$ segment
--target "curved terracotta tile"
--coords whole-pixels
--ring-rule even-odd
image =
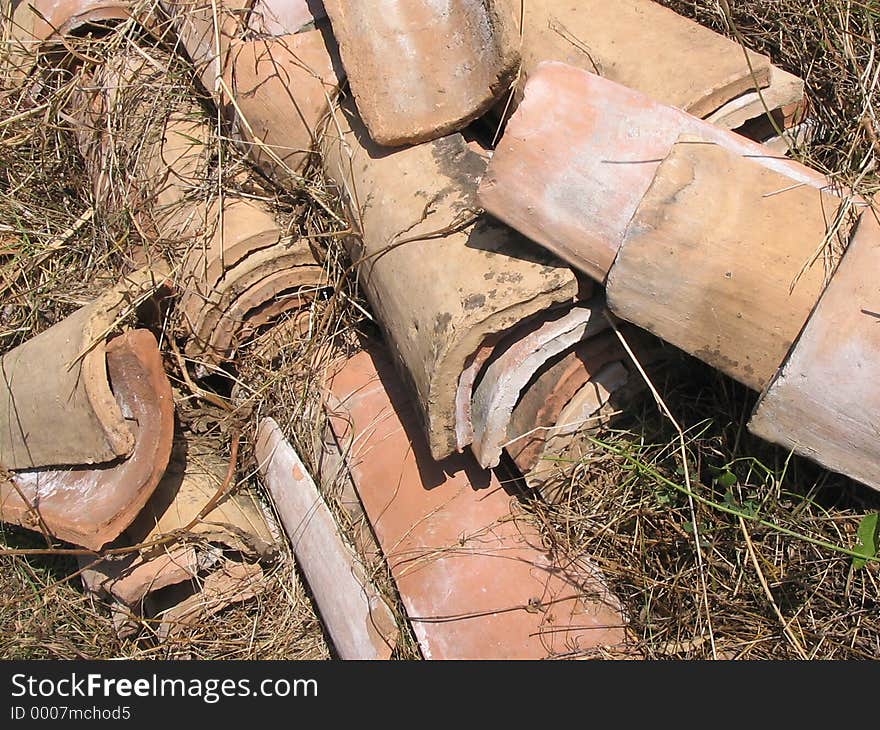
[[[524,100],[512,117],[481,182],[477,198],[485,209],[598,281],[604,281],[623,240],[628,225],[662,162],[681,134],[694,134],[789,178],[791,186],[828,187],[827,177],[794,161],[778,157],[760,145],[616,83],[562,63],[550,62],[539,65],[526,87]]]
[[[867,210],[862,214],[852,239],[836,271],[786,359],[764,392],[748,424],[753,433],[880,491],[880,448],[877,436],[877,415],[880,410],[880,392],[878,388],[880,337],[880,290],[877,285],[877,273],[880,268],[880,223],[874,210]]]
[[[170,456],[174,425],[172,394],[155,338],[147,330],[133,330],[110,341],[106,348],[106,367],[119,406],[134,434],[134,449],[127,458],[94,468],[80,467],[63,470],[37,470],[16,472],[0,484],[0,519],[34,529],[46,528],[51,536],[98,551],[128,527],[148,501],[164,472]]]
[[[433,454],[441,458],[457,450],[456,401],[460,378],[473,356],[493,334],[504,333],[532,315],[575,299],[579,285],[572,271],[561,262],[487,216],[477,215],[473,194],[486,161],[457,134],[417,146],[391,150],[378,147],[371,140],[349,101],[337,111],[323,142],[325,171],[342,193],[349,220],[357,232],[344,241],[352,260],[359,261],[358,275],[379,322],[387,334],[396,361],[415,391]]]
[[[240,563],[227,559],[220,567],[205,577],[200,591],[162,612],[160,624],[157,631],[158,638],[163,641],[171,639],[187,628],[213,615],[230,605],[254,599],[265,590],[266,580],[262,567],[258,564]]]
[[[211,331],[207,354],[213,358],[227,359],[237,346],[251,337],[255,331],[286,312],[306,306],[326,281],[323,269],[317,266],[301,266],[294,268],[288,268],[272,273],[245,291],[225,310]]]
[[[291,297],[274,298],[295,288],[313,289],[323,285],[323,273],[306,241],[290,241],[284,237],[269,207],[259,201],[231,198],[216,199],[204,189],[212,136],[211,123],[190,99],[170,109],[164,121],[150,129],[143,145],[134,151],[106,131],[108,111],[128,105],[147,113],[150,100],[134,94],[134,101],[122,92],[130,86],[151,80],[161,83],[160,72],[143,58],[121,52],[96,73],[94,82],[79,95],[87,110],[75,108],[71,111],[84,121],[79,140],[92,175],[97,197],[110,212],[132,211],[142,234],[167,249],[185,250],[177,279],[181,294],[175,311],[187,340],[186,353],[204,363],[199,369],[227,360],[234,344],[240,344],[257,329],[293,306]],[[137,160],[123,183],[108,164],[116,157]]]
[[[770,381],[813,310],[846,242],[847,226],[834,229],[844,201],[830,192],[792,184],[792,179],[703,139],[687,137],[676,143],[660,166],[632,219],[606,283],[609,306],[615,314],[657,335],[759,392]]]
[[[184,311],[190,336],[186,349],[189,354],[217,363],[227,359],[230,353],[225,347],[234,340],[240,343],[247,332],[265,322],[268,315],[276,316],[290,309],[294,302],[289,298],[273,301],[275,296],[286,291],[291,294],[296,290],[302,289],[313,292],[326,284],[326,276],[323,268],[317,265],[311,252],[305,242],[298,242],[297,246],[290,248],[280,245],[256,253],[232,269],[215,288],[203,297],[192,293]]]
[[[254,33],[266,36],[279,36],[298,33],[311,24],[327,16],[321,0],[254,0],[248,18],[248,30]]]
[[[319,129],[327,116],[339,86],[333,41],[322,31],[316,30],[264,40],[243,41],[239,40],[232,42],[224,76],[226,87],[220,101],[237,137],[242,140],[242,146],[259,170],[285,187],[296,188],[300,185],[297,175],[309,160],[314,150]]]
[[[560,412],[555,426],[547,431],[536,463],[525,475],[527,484],[534,489],[539,489],[547,501],[557,501],[565,493],[560,487],[558,477],[569,477],[574,466],[584,456],[595,451],[588,438],[602,422],[607,422],[606,408],[616,394],[623,392],[637,376],[631,374],[623,361],[613,361],[600,368],[596,374],[576,393]]]
[[[130,0],[19,0],[15,5],[13,16],[13,37],[25,42],[33,40],[39,43],[52,40],[58,40],[77,31],[84,26],[110,21],[123,21],[130,17],[133,4]]]
[[[524,391],[512,414],[508,427],[506,451],[524,474],[528,473],[539,461],[547,437],[548,429],[556,425],[563,409],[593,376],[608,363],[616,361],[626,361],[628,357],[614,332],[603,332],[580,343],[542,372]]]
[[[523,3],[521,88],[542,61],[559,61],[597,74],[699,117],[707,116],[743,94],[768,87],[772,67],[767,56],[743,49],[738,43],[651,0],[527,0]],[[506,0],[519,18],[520,0]]]
[[[206,88],[231,125],[233,135],[262,172],[283,186],[299,188],[298,174],[310,157],[318,128],[326,116],[337,91],[342,74],[333,37],[326,28],[300,32],[302,25],[284,34],[271,32],[266,37],[253,39],[260,32],[267,13],[278,11],[281,25],[296,26],[300,19],[321,14],[314,0],[290,2],[270,0],[251,10],[249,0],[228,0],[213,5],[205,0],[161,0],[160,5],[169,17],[180,42]],[[278,22],[270,21],[268,30],[281,30]]]
[[[138,298],[155,288],[154,273],[142,270],[52,327],[5,354],[0,360],[0,463],[11,470],[101,463],[128,455],[135,445],[135,438],[112,391],[107,373],[105,341],[121,313],[129,311]]]
[[[173,453],[163,477],[152,496],[126,531],[126,538],[133,544],[150,543],[177,532],[190,525],[223,486],[228,469],[228,461],[219,454],[214,444],[196,436],[189,436],[175,440]],[[276,538],[256,498],[248,490],[236,489],[222,498],[211,511],[189,529],[189,537],[201,543],[216,543],[251,560],[270,558],[277,550]],[[166,544],[143,548],[139,553],[146,559],[154,559],[167,553]]]
[[[759,91],[752,91],[737,97],[706,117],[707,121],[728,129],[736,129],[742,133],[741,127],[748,122],[765,115],[768,108],[784,130],[802,121],[806,106],[804,98],[804,80],[775,67],[771,67],[769,85]]]
[[[75,135],[90,178],[97,208],[103,214],[131,213],[144,236],[173,246],[200,234],[208,228],[209,207],[204,189],[210,165],[212,132],[210,124],[194,96],[174,102],[164,118],[154,114],[155,94],[168,92],[163,70],[145,58],[128,50],[111,56],[74,91],[67,107],[68,114],[77,121]],[[121,109],[129,111],[127,115],[118,114]]]
[[[94,557],[83,557],[80,561],[83,583],[87,590],[103,598],[110,597],[129,608],[138,609],[148,595],[171,585],[175,585],[195,578],[200,570],[195,545],[179,545],[167,547],[164,553],[152,559],[146,560],[137,552],[126,555],[109,556],[95,565]]]
[[[226,67],[229,49],[233,39],[240,36],[245,28],[251,0],[158,0],[158,5],[168,18],[183,51],[189,58],[204,88],[211,93],[219,91],[217,83]]]
[[[459,378],[456,391],[455,402],[455,423],[457,451],[461,452],[473,441],[474,433],[472,414],[472,403],[473,391],[479,374],[503,337],[503,333],[495,333],[489,335],[477,351],[469,357]]]
[[[217,300],[216,289],[223,279],[235,281],[237,276],[229,277],[229,272],[258,253],[265,257],[265,251],[279,244],[284,236],[269,209],[253,201],[233,199],[226,201],[222,208],[216,201],[211,204],[206,215],[211,224],[206,242],[197,239],[191,244],[190,249],[182,264],[181,284],[182,293],[179,308],[190,322],[195,322],[200,311],[204,309],[208,301]]]
[[[550,359],[569,348],[606,330],[610,326],[604,314],[604,299],[599,298],[590,303],[575,306],[557,318],[544,323],[533,332],[513,343],[490,363],[474,391],[472,403],[472,417],[474,432],[472,449],[479,463],[485,468],[498,466],[503,448],[508,439],[507,435],[513,410],[521,394],[538,370]]]
[[[450,0],[440,3],[423,0],[383,0],[371,3],[324,0],[359,111],[373,140],[379,144],[388,146],[419,143],[445,136],[462,128],[485,112],[508,87],[516,73],[518,41],[509,9],[498,0]]]

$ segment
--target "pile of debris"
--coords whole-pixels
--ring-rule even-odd
[[[365,515],[373,531],[350,545],[300,457],[272,418],[260,420],[255,439],[256,462],[338,654],[344,658],[390,658],[401,631],[364,565],[380,554],[385,560],[425,658],[638,656],[622,607],[588,557],[550,552],[495,468],[506,465],[549,500],[558,498],[559,479],[592,447],[591,436],[645,388],[644,372],[670,342],[764,394],[750,425],[755,432],[879,489],[870,382],[877,336],[865,314],[880,311],[866,274],[880,238],[869,204],[784,154],[811,128],[801,81],[727,39],[648,0],[469,0],[368,4],[307,0],[161,0],[149,14],[123,0],[20,3],[15,12],[22,75],[72,34],[130,21],[187,58],[227,131],[259,171],[283,190],[296,191],[313,161],[337,190],[351,229],[343,242],[386,341],[326,362],[321,394],[328,418],[316,479],[326,485],[343,479],[350,508]],[[156,125],[135,135],[111,128],[108,118],[148,119],[151,100],[125,91],[162,74],[148,56],[127,50],[93,70],[68,107],[101,213],[130,213],[141,235],[166,253],[77,313],[3,356],[4,385],[0,390],[0,517],[96,552],[84,560],[83,583],[111,600],[121,633],[143,616],[161,616],[160,638],[227,604],[255,596],[278,536],[273,521],[234,484],[238,441],[228,470],[197,440],[174,435],[173,400],[156,337],[140,324],[174,323],[169,345],[181,341],[198,379],[215,373],[282,316],[304,312],[328,283],[319,256],[305,240],[291,240],[262,201],[206,191],[207,141],[214,132],[194,96],[182,98]],[[111,173],[126,159],[124,179]]]

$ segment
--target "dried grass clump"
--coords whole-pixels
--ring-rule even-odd
[[[673,351],[665,365],[648,372],[682,435],[647,394],[625,421],[595,438],[595,456],[577,463],[561,504],[530,503],[540,520],[550,527],[547,539],[564,555],[590,554],[605,572],[627,609],[642,651],[649,658],[851,658],[875,658],[880,650],[880,571],[876,562],[856,571],[849,551],[857,546],[857,529],[864,514],[880,509],[880,494],[751,437],[744,426],[758,396],[690,357]]]

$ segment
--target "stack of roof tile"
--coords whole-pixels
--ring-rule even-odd
[[[879,230],[857,199],[829,189],[824,176],[742,136],[769,142],[804,117],[803,83],[759,55],[648,0],[566,2],[551,0],[385,0],[371,4],[294,0],[159,0],[163,16],[237,141],[264,175],[293,191],[313,155],[338,190],[352,229],[344,242],[385,336],[401,385],[377,351],[353,356],[328,378],[326,399],[337,446],[391,570],[423,651],[429,657],[539,657],[629,651],[622,610],[588,560],[568,575],[510,503],[492,471],[506,453],[531,485],[552,499],[562,465],[589,453],[589,433],[640,390],[642,367],[657,357],[659,336],[764,393],[752,428],[875,486],[869,407],[854,406],[873,367],[874,336],[846,299],[845,285],[859,292],[863,312],[880,308],[859,269],[872,263]],[[249,200],[212,200],[205,190],[206,143],[213,133],[194,103],[183,102],[146,141],[130,183],[113,178],[120,152],[100,122],[120,103],[127,80],[157,72],[142,58],[121,57],[96,73],[92,91],[80,98],[82,147],[94,174],[96,197],[108,210],[136,198],[137,222],[148,237],[167,243],[183,295],[177,305],[188,354],[208,368],[234,357],[240,344],[283,312],[305,306],[324,279],[306,243],[286,240],[267,207]],[[143,549],[123,566],[89,578],[130,617],[155,585],[170,586],[210,568],[206,593],[248,597],[260,576],[214,551],[183,548],[152,563]],[[495,151],[470,124],[494,107],[515,110]],[[301,555],[324,543],[350,566],[326,507]],[[374,632],[342,623],[351,653],[391,654]],[[207,609],[186,601],[167,613],[162,635]],[[114,363],[121,336],[101,351],[125,410],[124,374]],[[190,511],[169,527],[158,512],[147,543],[191,525]],[[842,386],[846,409],[826,382],[847,368],[843,358],[862,369]],[[262,430],[263,451],[281,448],[281,432],[273,423]],[[123,431],[110,457],[136,459]],[[139,511],[153,487],[143,488],[125,509]],[[855,241],[830,279],[860,213]],[[325,597],[332,574],[312,572]],[[6,492],[22,497],[20,471]],[[808,427],[803,416],[814,406],[821,415]],[[89,19],[106,12],[85,0]],[[302,463],[285,447],[282,464]],[[267,480],[275,461],[263,458]],[[357,614],[372,615],[362,599]],[[346,77],[351,95],[339,94]]]

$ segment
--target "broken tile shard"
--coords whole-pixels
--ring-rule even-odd
[[[131,211],[145,239],[173,250],[181,295],[175,314],[177,329],[186,339],[185,353],[197,362],[198,376],[235,357],[241,347],[284,312],[308,306],[325,283],[325,274],[305,240],[291,240],[284,236],[270,209],[263,201],[230,197],[214,200],[203,184],[210,164],[212,128],[193,98],[175,105],[165,118],[134,135],[141,146],[130,150],[130,135],[109,133],[109,119],[120,119],[112,111],[124,107],[132,112],[121,119],[138,116],[134,110],[149,118],[152,100],[128,90],[149,79],[161,84],[161,72],[138,55],[125,53],[113,57],[95,74],[95,82],[82,90],[71,113],[84,121],[78,137],[102,212],[111,214]],[[126,173],[126,184],[120,185],[112,162],[119,159],[136,161]]]
[[[491,472],[480,470],[469,456],[455,456],[438,463],[432,460],[406,394],[386,357],[375,351],[356,354],[333,373],[329,386],[328,411],[363,505],[379,540],[425,657],[435,659],[528,659],[579,655],[602,647],[613,653],[630,651],[621,607],[597,571],[584,557],[572,563],[553,560],[531,520],[506,493]]]
[[[877,437],[877,414],[880,410],[878,391],[878,349],[880,345],[880,291],[877,286],[877,272],[880,265],[880,224],[873,209],[863,213],[843,259],[785,362],[763,395],[749,423],[749,429],[757,435],[811,459],[825,467],[851,477],[880,491],[880,450]]]
[[[265,577],[260,564],[239,563],[229,560],[205,578],[199,591],[161,614],[161,621],[157,633],[160,640],[171,640],[182,632],[231,605],[254,599],[265,590]]]
[[[244,150],[261,171],[284,187],[299,188],[298,174],[311,158],[320,129],[326,118],[339,87],[338,61],[332,38],[319,29],[265,40],[246,41],[236,40],[232,42],[223,75],[225,87],[218,100]]]
[[[698,117],[707,116],[740,96],[770,86],[771,65],[768,57],[743,48],[736,42],[651,0],[577,0],[528,0],[523,3],[521,84],[527,81],[542,61],[559,61],[592,72]],[[520,0],[508,0],[519,18]]]
[[[544,323],[533,332],[523,335],[489,364],[473,394],[472,415],[474,434],[472,449],[479,463],[485,468],[497,466],[504,446],[508,440],[507,436],[512,412],[522,393],[541,367],[554,356],[600,333],[610,326],[604,315],[604,300],[600,297],[595,301],[573,307],[559,316]]]
[[[252,32],[262,36],[274,37],[298,33],[311,26],[319,20],[327,16],[321,0],[254,0],[253,4],[248,15],[247,28]]]
[[[720,146],[689,137],[677,143],[659,167],[628,228],[607,282],[609,307],[618,316],[641,327],[697,357],[755,390],[761,390],[775,373],[815,305],[835,265],[816,253],[822,250],[842,203],[841,198],[809,186],[793,186],[790,178]],[[829,248],[839,251],[846,245],[845,241]]]
[[[512,117],[483,178],[478,193],[479,203],[489,212],[597,280],[603,282],[621,245],[626,228],[656,173],[656,169],[682,134],[695,134],[790,178],[790,184],[823,188],[829,183],[823,175],[798,163],[768,153],[766,149],[734,133],[723,130],[671,106],[660,104],[647,96],[586,71],[555,62],[539,64],[526,87],[524,100]]]
[[[384,0],[372,3],[325,0],[325,5],[359,111],[373,140],[383,146],[420,143],[445,136],[462,128],[485,112],[508,87],[516,73],[518,42],[510,9],[500,0],[451,0],[442,4],[425,0]]]
[[[507,433],[508,442],[505,448],[525,476],[538,464],[549,434],[560,421],[562,410],[574,397],[602,368],[611,363],[628,361],[629,357],[614,332],[605,331],[579,343],[551,361],[541,370],[523,393],[512,414]],[[627,339],[633,340],[632,346],[642,349],[635,341],[642,339],[634,328],[627,328]],[[583,425],[587,428],[597,424],[599,420]]]
[[[137,305],[162,283],[163,271],[141,270],[100,295],[97,299],[0,358],[0,462],[6,469],[15,470],[68,465],[87,465],[110,461],[130,454],[135,444],[135,436],[113,392],[107,371],[107,339],[117,326],[120,318],[132,313]]]
[[[93,550],[99,550],[129,526],[151,496],[163,474],[170,455],[173,432],[173,404],[170,385],[163,368],[155,337],[146,330],[134,330],[113,339],[106,346],[106,369],[120,412],[131,430],[135,445],[128,456],[96,465],[11,472],[0,481],[0,519],[27,527]],[[66,430],[60,417],[65,407],[59,403],[61,410],[56,413],[56,426]]]
[[[199,515],[211,502],[225,484],[228,465],[217,452],[216,447],[196,437],[177,440],[173,454],[163,478],[151,499],[126,531],[127,538],[134,544],[156,544],[155,548],[145,547],[141,552],[147,557],[164,554],[163,538],[176,534],[187,528],[185,537],[219,545],[253,560],[272,558],[277,550],[275,538],[255,497],[246,490],[238,490],[224,495],[209,512],[199,519]]]
[[[83,584],[90,592],[116,601],[131,609],[138,609],[148,594],[179,583],[195,578],[199,571],[199,566],[196,548],[191,545],[172,546],[153,559],[144,559],[137,551],[127,554],[109,556],[99,561],[92,557],[81,557],[80,562]]]
[[[180,629],[192,622],[182,620],[189,615],[193,621],[232,602],[247,600],[265,588],[264,580],[255,581],[243,592],[234,592],[226,598],[211,593],[211,585],[230,570],[248,576],[262,576],[260,565],[268,563],[278,554],[274,527],[252,494],[242,489],[221,494],[229,467],[210,440],[189,434],[175,440],[171,459],[159,485],[139,515],[114,544],[115,549],[130,546],[130,550],[98,559],[84,556],[81,560],[84,588],[109,603],[120,638],[134,636],[161,613],[169,620],[159,628],[165,638],[174,633],[170,621],[180,619]]]
[[[413,385],[434,456],[441,459],[457,449],[456,412],[460,376],[489,337],[507,331],[529,317],[561,303],[571,304],[578,292],[578,283],[570,268],[504,226],[475,212],[474,192],[486,161],[457,134],[424,144],[396,150],[383,150],[372,143],[351,104],[340,106],[324,139],[324,168],[342,194],[349,219],[357,232],[345,242],[369,301],[387,335],[398,366]]]
[[[321,617],[341,658],[346,659],[389,659],[397,640],[397,627],[392,613],[374,585],[368,579],[362,565],[344,541],[333,516],[297,453],[287,441],[274,421],[267,417],[259,423],[255,451],[258,467],[291,542],[297,562],[307,581]]]

